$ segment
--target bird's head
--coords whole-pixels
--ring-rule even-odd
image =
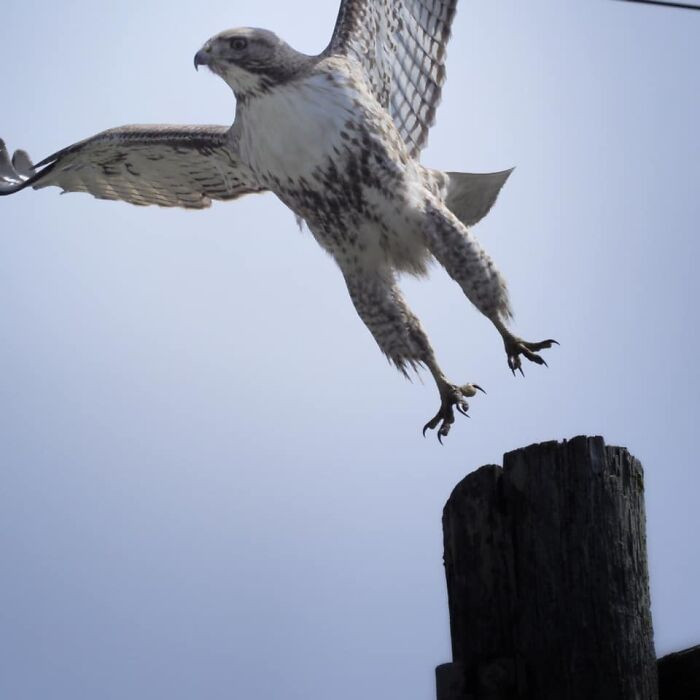
[[[299,72],[309,57],[294,50],[271,31],[255,28],[240,28],[225,31],[208,40],[194,58],[195,69],[204,64],[214,73],[220,76],[233,90],[238,97],[245,97],[265,92],[275,85],[292,78]]]

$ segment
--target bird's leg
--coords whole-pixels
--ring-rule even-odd
[[[537,353],[542,350],[547,349],[559,344],[556,340],[552,339],[536,342],[528,342],[512,334],[502,321],[498,318],[491,318],[492,321],[502,336],[507,356],[508,365],[514,375],[517,370],[524,376],[520,356],[524,356],[528,360],[537,364],[547,366],[546,361]]]
[[[460,386],[452,384],[448,381],[432,356],[424,360],[435,380],[441,399],[441,405],[438,413],[423,427],[423,434],[438,427],[437,436],[442,445],[442,438],[447,436],[452,425],[455,421],[454,409],[468,417],[468,405],[466,398],[474,396],[479,391],[485,392],[481,387],[475,384],[468,384]]]
[[[371,332],[380,348],[402,373],[408,376],[408,370],[423,365],[429,369],[437,385],[441,400],[441,407],[435,417],[427,423],[423,430],[424,434],[430,429],[438,428],[437,436],[440,441],[447,435],[455,419],[454,409],[466,415],[468,409],[467,398],[475,395],[481,388],[470,383],[460,387],[449,382],[438,365],[428,339],[418,319],[407,306],[390,270],[368,271],[345,264],[344,273],[349,292],[358,314]]]
[[[425,235],[427,244],[432,254],[445,268],[448,273],[461,287],[465,294],[479,310],[493,322],[503,339],[510,369],[523,373],[520,355],[537,364],[546,365],[545,361],[537,352],[559,343],[551,339],[538,342],[529,342],[513,335],[504,323],[511,315],[506,284],[490,258],[471,234],[452,213],[428,200],[426,204]]]

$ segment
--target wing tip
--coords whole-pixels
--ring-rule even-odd
[[[22,189],[27,185],[29,177],[24,175],[22,171],[23,167],[17,168],[15,165],[15,155],[11,160],[4,140],[0,139],[0,196],[12,194]],[[26,165],[21,154],[18,159],[20,166]]]
[[[16,173],[22,177],[29,178],[36,173],[35,167],[28,153],[25,150],[19,149],[14,152],[12,159],[12,165]]]

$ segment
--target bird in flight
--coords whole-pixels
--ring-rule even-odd
[[[510,370],[522,372],[521,357],[538,364],[546,364],[539,353],[557,341],[526,342],[507,329],[511,313],[505,281],[470,230],[489,211],[511,171],[471,175],[426,168],[419,161],[445,81],[445,53],[458,0],[342,0],[331,41],[323,52],[312,57],[295,50],[269,30],[242,27],[222,32],[207,41],[194,57],[195,67],[205,66],[229,85],[237,101],[233,126],[135,125],[113,128],[68,147],[34,165],[24,150],[16,151],[10,160],[5,144],[0,140],[0,195],[10,195],[28,187],[58,186],[65,192],[87,192],[98,198],[165,207],[207,208],[213,200],[232,200],[247,194],[271,191],[287,206],[338,264],[357,312],[383,352],[402,373],[424,367],[433,374],[441,405],[422,431],[435,430],[441,442],[455,421],[455,411],[467,414],[467,399],[481,389],[476,383],[454,384],[443,373],[419,320],[408,307],[396,282],[399,272],[422,276],[432,258],[442,265],[480,312],[490,319],[502,337]]]

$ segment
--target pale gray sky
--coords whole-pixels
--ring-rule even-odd
[[[518,332],[533,339],[555,336],[563,345],[548,352],[549,369],[527,367],[525,379],[510,376],[499,337],[440,269],[423,281],[406,280],[404,288],[452,379],[477,382],[490,392],[472,402],[471,420],[458,422],[443,449],[419,431],[438,406],[432,381],[408,383],[386,363],[356,315],[334,264],[271,195],[251,197],[199,213],[136,208],[48,190],[0,200],[0,430],[2,469],[0,496],[1,597],[0,696],[18,700],[122,698],[433,699],[433,667],[450,658],[441,546],[440,511],[452,488],[469,471],[527,443],[588,433],[628,446],[645,464],[654,621],[659,654],[700,642],[699,474],[695,452],[700,381],[697,365],[698,230],[700,14],[600,0],[461,0],[449,54],[449,79],[424,163],[445,169],[479,171],[518,167],[492,214],[474,230],[510,281]],[[133,0],[111,4],[4,0],[0,37],[4,60],[0,137],[38,157],[110,126],[136,122],[231,123],[234,99],[221,81],[192,67],[192,56],[208,37],[231,25],[267,26],[307,53],[324,48],[334,23],[337,2],[262,0],[254,3]]]

